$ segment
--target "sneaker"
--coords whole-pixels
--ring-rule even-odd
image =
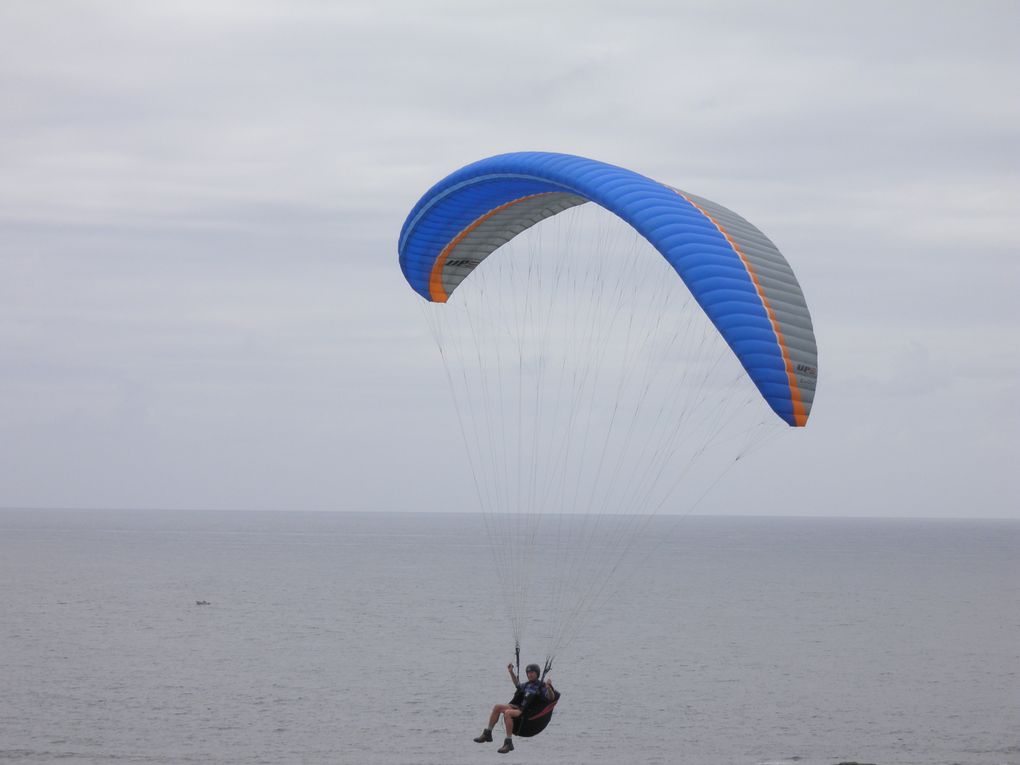
[[[481,735],[473,739],[474,742],[478,743],[493,742],[492,734],[490,729],[484,729]]]
[[[514,746],[512,742],[511,738],[506,738],[502,747],[498,749],[498,753],[508,753],[514,749]]]

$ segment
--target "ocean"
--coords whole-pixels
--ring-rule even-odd
[[[1020,763],[1020,521],[981,521],[700,517],[652,519],[605,603],[557,658],[550,676],[563,696],[548,730],[500,756],[498,729],[493,744],[473,744],[493,704],[507,702],[514,691],[505,671],[514,647],[482,518],[470,514],[2,510],[0,522],[0,761],[34,763],[258,763],[447,764],[488,762],[768,764],[831,765],[842,762],[1000,765]],[[523,645],[522,663],[543,659]]]

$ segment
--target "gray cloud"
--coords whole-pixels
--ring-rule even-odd
[[[620,164],[720,201],[762,226],[788,255],[801,279],[817,325],[824,372],[811,426],[744,468],[748,482],[771,487],[761,512],[1016,516],[1018,317],[1020,105],[1015,98],[1020,58],[1012,37],[1020,15],[1014,3],[779,4],[573,3],[228,3],[158,4],[13,2],[0,9],[0,424],[0,505],[373,508],[427,506],[442,484],[452,502],[470,506],[472,487],[450,488],[440,455],[461,449],[457,434],[442,430],[448,393],[415,300],[396,267],[395,238],[406,212],[428,186],[463,163],[504,150],[566,150]],[[730,510],[747,494],[736,484],[722,489],[705,509]],[[806,486],[795,489],[781,479],[792,459],[808,466]]]

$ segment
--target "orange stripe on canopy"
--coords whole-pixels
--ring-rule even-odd
[[[443,269],[450,254],[467,235],[492,216],[518,203],[551,192],[541,192],[516,199],[494,208],[478,218],[470,224],[447,244],[437,257],[431,270],[429,284],[430,297],[433,302],[445,303],[448,299],[448,295],[445,290],[442,279]]]
[[[755,270],[741,249],[719,222],[714,219],[707,211],[681,192],[676,192],[706,217],[717,228],[739,257],[751,278],[760,299],[765,309],[778,341],[784,361],[790,389],[794,420],[797,427],[802,427],[806,425],[807,415],[790,356],[784,337],[774,312],[765,294]]]

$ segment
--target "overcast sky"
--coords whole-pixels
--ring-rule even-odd
[[[792,261],[812,310],[820,351],[820,383],[811,422],[729,480],[700,511],[770,514],[1019,517],[1020,363],[1020,66],[1019,3],[339,2],[47,2],[7,0],[0,6],[0,507],[325,509],[471,509],[472,488],[448,458],[463,446],[449,427],[450,393],[417,304],[397,265],[396,238],[406,213],[429,185],[466,162],[509,150],[565,151],[619,164],[722,203],[762,227]]]

